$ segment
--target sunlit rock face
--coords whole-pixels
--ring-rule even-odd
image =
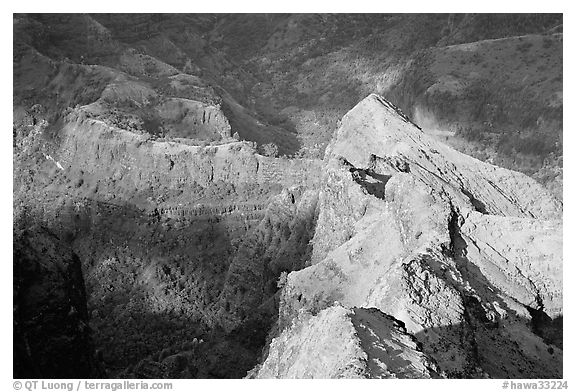
[[[502,377],[513,374],[521,378],[562,374],[562,345],[551,337],[561,332],[562,304],[562,240],[561,205],[534,181],[524,175],[483,163],[432,140],[382,96],[370,95],[347,114],[327,151],[325,180],[319,196],[319,216],[313,241],[314,247],[311,266],[290,274],[281,295],[280,328],[289,328],[292,321],[302,310],[316,315],[336,302],[347,307],[373,307],[402,321],[423,345],[423,351],[436,360],[443,375],[450,377]],[[506,350],[509,358],[502,360],[499,350]]]
[[[46,124],[30,124],[31,131],[16,138],[18,179],[15,196],[19,223],[40,222],[71,247],[78,256],[86,284],[86,301],[98,356],[91,369],[124,366],[123,377],[145,374],[189,376],[243,376],[261,357],[261,363],[249,375],[259,377],[560,377],[562,360],[562,205],[529,177],[470,158],[428,137],[393,105],[378,95],[369,95],[344,117],[323,161],[259,156],[251,143],[232,141],[203,146],[149,137],[85,117],[83,108],[68,113],[56,138],[46,138]],[[320,367],[310,365],[314,350],[332,352],[335,340],[362,333],[378,338],[363,338]],[[203,336],[207,343],[184,355],[170,372],[159,355],[169,347],[171,355],[178,355],[180,343]],[[301,341],[323,333],[327,334],[313,351]],[[234,363],[236,357],[245,359],[225,372],[217,363]],[[396,347],[393,355],[381,347]],[[152,337],[155,344],[141,345]]]
[[[415,338],[407,333],[401,322],[373,308],[369,309],[361,308],[347,309],[339,305],[335,305],[320,312],[315,316],[303,313],[293,320],[292,325],[271,342],[268,357],[263,365],[253,370],[249,377],[256,378],[438,378],[438,368],[432,359],[421,351],[421,347]]]
[[[562,15],[346,14],[323,15],[257,14],[13,14],[13,136],[15,377],[224,378],[297,378],[562,377],[562,205],[528,177],[472,158],[437,142],[441,141],[484,161],[521,171],[560,194],[562,181]]]
[[[252,143],[231,141],[202,146],[188,144],[184,141],[161,140],[113,126],[102,121],[84,117],[82,108],[66,116],[55,140],[46,140],[45,124],[31,125],[32,131],[18,139],[17,168],[15,200],[22,226],[36,221],[72,248],[78,256],[86,282],[87,301],[95,343],[101,349],[103,361],[112,366],[125,368],[161,351],[197,337],[209,338],[214,330],[232,340],[248,335],[239,347],[222,351],[231,358],[245,352],[247,359],[229,373],[223,370],[217,374],[241,376],[253,365],[277,314],[277,281],[280,275],[301,268],[309,258],[317,213],[317,187],[322,164],[319,160],[275,158],[259,155]],[[182,370],[182,376],[189,374],[209,375],[211,370]],[[244,325],[256,324],[257,333]],[[210,340],[214,345],[226,337]]]

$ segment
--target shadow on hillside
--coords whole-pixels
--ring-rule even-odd
[[[57,220],[50,222],[49,229],[70,243],[82,262],[83,275],[86,282],[90,323],[99,361],[108,371],[107,377],[134,378],[241,378],[258,363],[263,348],[278,316],[278,303],[276,295],[249,315],[239,326],[228,333],[218,327],[217,312],[210,311],[222,289],[224,277],[235,250],[230,237],[230,228],[213,216],[206,216],[203,222],[195,221],[181,227],[154,214],[150,214],[132,206],[95,202],[79,212],[73,205],[63,209]],[[494,288],[477,267],[468,261],[457,228],[453,228],[453,254],[459,271],[482,299],[482,303],[474,296],[463,294],[466,324],[431,328],[414,335],[425,351],[438,361],[449,377],[480,377],[478,366],[492,378],[562,378],[562,317],[552,319],[541,310],[529,309],[532,320],[516,316],[514,310],[507,308]],[[509,315],[507,319],[490,318],[491,305],[497,301]],[[462,361],[467,364],[462,371],[450,371],[446,363]],[[436,271],[433,259],[424,259],[425,265]],[[202,344],[192,347],[193,338],[204,340]],[[533,339],[533,333],[542,338],[545,344]],[[30,308],[28,313],[33,315],[38,309]],[[31,376],[38,369],[30,369]]]
[[[448,378],[460,378],[531,379],[563,379],[563,352],[556,344],[562,340],[562,317],[558,318],[545,325],[557,334],[555,343],[549,341],[544,344],[536,340],[530,332],[539,335],[533,324],[533,320],[512,316],[512,320],[508,320],[501,324],[484,325],[477,320],[473,320],[468,324],[463,324],[427,329],[413,335],[418,341],[422,350],[433,357]],[[453,367],[454,363],[464,364],[462,368]],[[458,347],[465,348],[460,351]]]
[[[459,284],[447,275],[443,275],[448,283],[461,293],[464,303],[464,316],[466,323],[438,328],[430,328],[414,335],[422,345],[424,351],[433,356],[440,364],[441,370],[446,370],[449,377],[459,378],[466,377],[484,377],[476,369],[477,365],[491,378],[562,378],[563,316],[553,319],[542,310],[525,307],[526,313],[531,318],[519,315],[516,310],[510,308],[503,299],[508,296],[493,285],[484,275],[479,268],[467,259],[466,245],[460,235],[456,222],[451,222],[452,249],[448,251],[454,259],[457,269],[473,291],[463,291]],[[438,271],[440,266],[432,257],[423,257],[424,264],[432,271]],[[449,370],[454,361],[468,364],[462,372]],[[498,315],[503,309],[506,313],[506,317],[502,318]]]
[[[198,337],[205,337],[213,321],[207,307],[218,296],[233,248],[231,241],[230,228],[217,217],[209,215],[197,217],[186,224],[178,224],[175,220],[163,219],[157,214],[146,212],[132,206],[92,201],[80,210],[72,204],[58,212],[58,218],[47,224],[49,230],[70,244],[81,260],[88,300],[88,310],[91,316],[92,335],[105,363],[113,372],[126,367],[144,357],[171,345]]]
[[[294,124],[289,118],[283,118],[282,123],[277,125],[267,124],[257,119],[244,108],[239,106],[226,92],[222,90],[224,100],[222,106],[222,110],[228,119],[233,132],[237,132],[242,139],[255,142],[259,145],[272,143],[278,146],[278,151],[279,155],[293,155],[300,149],[301,145],[296,133]]]
[[[233,239],[246,234],[251,227],[244,221],[224,220],[219,216],[208,214],[183,221],[162,217],[160,211],[146,211],[129,204],[117,204],[85,199],[84,205],[70,204],[60,210],[52,221],[45,223],[50,231],[70,245],[81,261],[87,296],[87,306],[90,319],[91,335],[97,349],[96,355],[107,371],[107,377],[136,378],[163,376],[161,378],[241,378],[256,364],[267,335],[277,316],[278,306],[262,311],[249,312],[239,326],[228,333],[219,327],[218,298],[222,290],[233,255],[237,252],[238,243]],[[192,356],[182,344],[193,341],[195,337],[204,341]],[[164,367],[163,359],[178,356],[167,361],[177,361]],[[28,215],[30,221],[40,220]],[[25,226],[32,222],[20,222]]]

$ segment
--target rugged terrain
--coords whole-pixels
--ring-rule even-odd
[[[142,356],[182,340],[191,340],[222,327],[224,333],[235,329],[247,318],[263,324],[275,306],[261,315],[246,311],[257,307],[276,291],[275,280],[281,271],[289,271],[303,264],[315,216],[315,195],[303,187],[314,189],[320,167],[318,162],[264,157],[256,154],[251,145],[238,141],[206,148],[165,141],[151,141],[145,136],[109,126],[97,120],[83,119],[81,111],[77,119],[74,114],[67,116],[67,124],[60,130],[58,143],[43,141],[41,125],[19,142],[23,149],[15,158],[15,207],[20,225],[38,224],[69,243],[82,261],[97,344],[103,347],[104,361],[115,367],[122,367]],[[251,271],[256,260],[260,271]],[[262,264],[262,257],[270,260],[268,264]]]
[[[31,14],[14,16],[15,87],[30,106],[41,101],[52,117],[52,109],[94,102],[104,87],[106,92],[90,112],[107,121],[161,135],[212,140],[228,136],[229,124],[241,139],[276,144],[281,154],[321,158],[342,116],[369,93],[375,92],[387,97],[431,133],[453,147],[479,159],[528,174],[562,198],[562,60],[562,14],[218,14],[103,14],[85,15]],[[24,75],[31,68],[43,71]]]
[[[561,183],[561,16],[506,17],[481,30],[477,16],[221,15],[133,15],[128,25],[125,15],[52,15],[14,15],[14,283],[15,377],[238,378],[350,377],[371,378],[485,377],[554,378],[562,376],[562,203],[557,198]],[[490,60],[485,72],[470,64],[470,56],[480,53]],[[519,44],[524,48],[514,64],[508,57]],[[496,68],[500,70],[494,86],[484,84]],[[506,142],[501,130],[507,127],[518,132]],[[490,162],[521,169],[533,177],[499,167]],[[411,119],[391,103],[391,98],[404,107]],[[493,136],[483,137],[487,120]],[[483,159],[467,156],[447,144]],[[385,92],[390,101],[370,91]],[[486,112],[493,105],[500,113]]]
[[[400,321],[421,345],[421,355],[428,354],[445,377],[544,377],[561,374],[562,364],[562,238],[561,205],[533,180],[521,174],[480,162],[433,140],[388,102],[377,95],[370,95],[345,116],[333,142],[328,147],[325,162],[327,168],[319,198],[319,211],[310,266],[289,274],[281,296],[279,322],[281,333],[271,346],[296,343],[305,338],[296,326],[305,313],[310,325],[321,323],[322,311],[337,306],[354,307],[356,313],[374,308]],[[270,373],[268,369],[285,354],[271,350],[259,376],[290,377],[290,367]],[[377,358],[384,364],[391,359],[380,353]],[[425,361],[417,357],[414,366],[420,368]],[[319,369],[313,376],[323,377],[323,369]],[[373,349],[365,349],[370,361]],[[372,342],[377,348],[385,343]]]

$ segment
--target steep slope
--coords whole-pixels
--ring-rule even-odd
[[[89,317],[86,305],[86,296],[80,261],[76,255],[61,241],[45,229],[37,227],[29,227],[24,230],[16,230],[15,234],[13,255],[14,271],[14,311],[13,315],[14,333],[14,378],[47,378],[100,377],[105,375],[101,365],[97,359],[94,345],[90,335]]]
[[[390,98],[419,124],[455,148],[483,160],[530,175],[561,197],[562,134],[562,16],[558,14],[441,14],[302,15],[255,16],[247,28],[245,21],[248,16],[224,16],[225,21],[216,25],[212,45],[221,48],[260,78],[250,91],[256,110],[269,118],[291,123],[302,145],[301,153],[319,157],[337,127],[336,121],[369,92],[377,92]]]
[[[485,161],[522,172],[529,175],[546,185],[561,199],[562,176],[554,169],[562,166],[562,33],[554,34],[517,36],[432,48],[415,56],[399,82],[387,95],[403,108],[428,132],[457,149]]]
[[[335,139],[326,152],[327,170],[319,199],[319,215],[313,242],[312,266],[290,273],[282,293],[280,312],[280,328],[286,328],[301,310],[315,314],[337,302],[347,307],[374,307],[402,321],[423,345],[423,351],[434,358],[443,374],[450,377],[548,377],[562,374],[561,344],[552,342],[541,330],[558,327],[562,312],[561,205],[533,180],[521,174],[480,162],[441,144],[425,134],[391,104],[379,96],[370,95],[345,116]],[[509,358],[503,362],[497,352],[505,349]],[[537,327],[542,319],[545,325]]]
[[[225,344],[218,356],[207,349],[201,351],[208,359],[196,372],[206,377],[241,377],[255,362],[278,303],[273,301],[259,316],[257,309],[277,291],[275,283],[281,271],[290,271],[304,263],[289,258],[307,255],[315,220],[315,191],[300,190],[293,186],[315,189],[321,162],[267,157],[256,154],[253,144],[237,141],[209,146],[188,145],[186,140],[165,140],[115,127],[85,115],[89,107],[84,106],[70,112],[55,130],[40,119],[23,115],[15,136],[14,203],[25,212],[22,225],[43,224],[78,254],[86,280],[88,305],[96,345],[101,351],[106,366],[114,375],[154,353],[196,337],[205,339],[208,347]],[[258,275],[250,282],[264,290],[251,302],[244,303],[235,294],[246,286],[229,277],[252,265],[265,270],[265,275]],[[240,365],[222,369],[218,363],[224,360],[232,363],[240,357],[244,358]],[[265,253],[257,249],[269,249],[268,266],[258,261]],[[232,302],[241,304],[242,312],[226,305]],[[283,255],[285,261],[275,259],[276,254]],[[263,336],[261,340],[250,338],[259,334]],[[306,201],[299,205],[301,193]],[[294,220],[283,221],[291,214]],[[258,246],[252,254],[251,244]],[[246,323],[257,326],[245,328]]]
[[[438,377],[437,368],[433,360],[421,352],[419,344],[414,337],[407,334],[401,322],[374,309],[355,308],[350,310],[338,305],[323,310],[315,317],[305,313],[300,314],[289,328],[272,341],[266,362],[251,373],[249,378],[433,378]]]
[[[336,133],[334,141],[327,149],[326,155],[328,159],[342,157],[359,169],[365,168],[385,176],[387,170],[409,172],[433,188],[445,190],[449,195],[454,195],[453,202],[462,205],[457,193],[463,193],[475,207],[484,213],[496,215],[529,217],[543,219],[560,218],[562,205],[534,181],[522,174],[487,164],[456,151],[428,137],[393,105],[379,96],[372,94],[353,109],[342,120],[342,125]],[[534,190],[539,195],[525,193],[526,189]],[[404,165],[399,168],[389,166]]]
[[[218,306],[218,315],[219,323],[229,329],[235,327],[256,309],[262,314],[261,322],[271,324],[276,321],[277,311],[277,299],[275,295],[278,290],[277,280],[281,274],[301,269],[310,257],[311,250],[310,241],[314,233],[317,210],[317,192],[304,186],[286,188],[270,201],[262,219],[256,228],[242,240],[227,272],[224,289],[220,295]]]
[[[15,106],[28,110],[35,105],[50,123],[55,123],[72,107],[93,103],[88,113],[111,125],[155,135],[203,141],[226,141],[236,134],[238,138],[253,141],[261,145],[273,142],[278,146],[280,154],[292,154],[298,150],[299,144],[291,130],[274,125],[243,105],[220,85],[226,81],[214,77],[223,66],[229,72],[235,65],[208,47],[202,37],[213,23],[211,16],[179,15],[134,15],[14,14],[14,84]],[[229,85],[232,92],[237,89]],[[249,78],[246,73],[241,79]]]
[[[389,97],[407,113],[459,150],[483,160],[522,172],[549,186],[557,197],[561,197],[562,171],[562,14],[231,14],[152,14],[36,15],[16,14],[14,24],[15,54],[28,46],[56,62],[99,65],[112,68],[153,87],[160,99],[175,97],[189,99],[218,107],[226,116],[234,134],[259,144],[276,143],[281,154],[320,158],[336,127],[336,121],[363,97],[374,91]],[[133,108],[107,112],[105,117],[120,117],[123,122],[143,122],[142,128],[152,133],[164,133],[173,137],[190,137],[177,122],[162,117],[153,103],[139,109]],[[183,78],[191,82],[185,92],[174,90],[173,78]],[[26,61],[17,68],[29,66]]]
[[[14,246],[26,274],[17,276],[18,367],[40,374],[89,374],[104,367],[110,377],[243,377],[263,354],[262,377],[561,377],[562,354],[562,204],[527,176],[472,159],[428,137],[427,133],[488,162],[520,169],[552,189],[561,177],[562,53],[561,15],[284,15],[14,14],[14,115],[13,124],[15,227],[45,227],[47,232],[14,242],[45,244],[52,256],[49,261],[33,246]],[[355,369],[306,363],[315,355],[302,342],[301,331],[317,341],[316,349],[334,352],[333,341],[356,342],[338,358]],[[424,133],[387,100],[371,94],[338,123],[338,119],[370,91],[385,92],[423,127]],[[73,339],[82,349],[63,358],[61,343]],[[54,291],[40,304],[33,301],[37,289]],[[283,352],[286,347],[303,352],[297,360]],[[65,313],[69,301],[86,311]],[[44,315],[67,327],[54,330]],[[99,359],[92,364],[92,339]],[[41,367],[33,369],[31,358],[40,358]],[[32,355],[27,339],[34,334]],[[383,354],[381,347],[397,347]],[[33,276],[39,271],[51,279]]]

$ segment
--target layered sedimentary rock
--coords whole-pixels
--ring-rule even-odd
[[[558,377],[562,372],[561,339],[550,338],[561,333],[562,297],[562,243],[561,204],[534,181],[524,175],[483,163],[432,140],[392,105],[379,96],[371,95],[344,116],[336,137],[327,150],[325,161],[327,168],[319,198],[319,215],[313,242],[313,255],[310,267],[289,274],[280,305],[280,329],[288,328],[301,311],[317,313],[337,302],[346,307],[373,307],[405,323],[406,327],[422,344],[422,349],[436,360],[441,374],[450,377]],[[293,332],[291,339],[300,339]]]
[[[34,121],[21,124],[28,130],[16,138],[15,200],[25,213],[23,224],[42,223],[75,251],[83,268],[94,339],[105,367],[123,369],[123,375],[176,375],[180,377],[242,377],[262,352],[262,361],[250,377],[387,377],[562,377],[562,205],[526,176],[477,161],[431,139],[385,99],[371,94],[346,115],[323,161],[262,157],[249,142],[232,142],[200,146],[189,140],[168,140],[119,128],[86,116],[87,106],[76,110],[64,118],[56,131]],[[196,337],[207,340],[197,351],[177,348]]]
[[[333,78],[286,74],[285,64],[259,75],[254,69],[271,65],[269,53],[255,63],[249,52],[260,44],[244,45],[238,30],[250,17],[127,15],[22,15],[14,15],[14,170],[15,227],[47,227],[42,233],[30,231],[15,239],[15,316],[17,371],[19,377],[96,375],[102,363],[113,377],[243,377],[262,354],[264,362],[254,377],[559,377],[562,357],[562,324],[561,205],[524,176],[473,160],[429,139],[390,103],[373,94],[346,115],[324,161],[265,157],[255,153],[318,156],[333,133],[338,115],[360,91],[347,82],[334,90]],[[530,121],[538,132],[520,132],[518,139],[491,133],[499,147],[557,157],[558,137],[541,131],[560,128],[561,90],[553,73],[544,106],[525,96],[510,108],[480,82],[467,87],[495,98],[479,112],[488,121],[477,126],[501,129],[493,120],[530,106],[529,115],[506,119],[505,130]],[[399,87],[387,89],[425,120],[427,116],[410,97],[411,80],[434,71],[422,56],[408,57],[360,84]],[[343,32],[335,29],[289,57],[284,49],[276,54],[289,59],[315,54],[304,66],[343,73],[338,61],[349,61],[346,51],[326,62],[315,52]],[[562,47],[548,37],[514,37],[537,50]],[[290,22],[289,36],[298,29],[300,16],[275,19],[263,18],[266,31]],[[436,108],[471,115],[437,94]],[[353,68],[365,75],[369,65],[352,56]],[[93,336],[99,360],[93,363],[89,339]],[[469,121],[463,121],[458,133],[470,136]],[[343,24],[322,18],[323,27]],[[533,64],[531,73],[539,77],[540,67]],[[545,170],[535,177],[547,182]],[[543,165],[558,169],[556,160]],[[365,30],[375,36],[386,31]],[[71,353],[70,342],[80,349]]]
[[[301,268],[309,255],[316,214],[317,187],[321,165],[319,161],[264,157],[257,154],[253,143],[234,142],[200,146],[185,140],[165,140],[115,127],[84,115],[85,107],[66,116],[57,132],[46,127],[46,123],[26,125],[29,129],[18,137],[15,159],[15,203],[26,212],[26,224],[37,222],[45,225],[63,241],[71,246],[79,257],[86,279],[88,308],[92,314],[93,335],[107,366],[122,369],[163,348],[194,337],[213,338],[201,354],[214,364],[198,370],[200,376],[242,376],[252,365],[277,312],[276,282],[280,273]],[[245,322],[255,324],[260,340],[245,339],[240,343],[227,339],[226,334],[233,331],[232,338],[252,335],[244,326]],[[216,370],[219,362],[234,362],[240,357],[245,359],[228,369]],[[216,339],[212,331],[225,330]]]
[[[237,142],[203,147],[176,142],[157,140],[151,140],[149,135],[134,133],[110,126],[98,120],[77,118],[61,129],[59,147],[55,154],[55,158],[69,175],[88,176],[94,174],[99,185],[107,187],[109,182],[114,183],[115,191],[111,198],[123,195],[115,188],[157,192],[161,189],[169,190],[184,189],[196,185],[204,187],[214,183],[225,182],[239,187],[248,184],[264,184],[286,186],[297,184],[312,186],[318,182],[319,162],[312,160],[294,160],[269,158],[257,155],[251,143]]]

